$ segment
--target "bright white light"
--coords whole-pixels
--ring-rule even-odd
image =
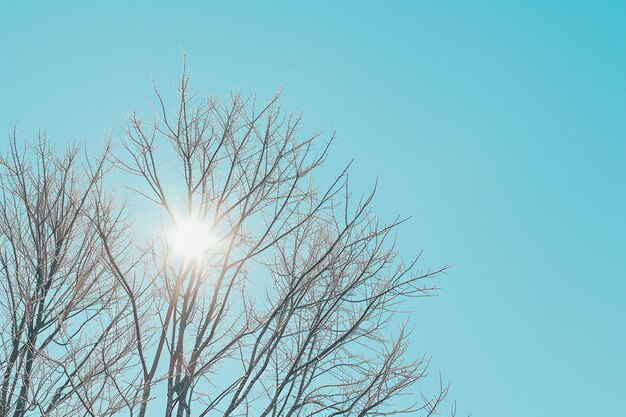
[[[180,218],[176,220],[175,226],[168,234],[168,239],[172,249],[174,256],[180,257],[187,261],[201,261],[206,251],[212,247],[217,242],[209,225],[194,218],[188,219]]]

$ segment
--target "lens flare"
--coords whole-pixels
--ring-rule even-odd
[[[180,218],[176,220],[174,228],[168,234],[168,240],[174,256],[181,258],[186,261],[201,261],[205,255],[206,251],[216,244],[216,239],[212,233],[210,225],[193,218],[189,219]]]

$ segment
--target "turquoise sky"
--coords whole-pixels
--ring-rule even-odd
[[[0,124],[2,145],[15,122],[24,138],[32,135],[40,125],[59,143],[78,138],[97,145],[129,111],[152,102],[151,77],[165,90],[180,71],[181,50],[186,50],[195,86],[224,96],[233,88],[267,97],[282,86],[286,108],[305,112],[305,128],[337,129],[339,138],[326,169],[329,176],[354,157],[351,181],[363,192],[380,176],[379,211],[388,218],[396,214],[413,215],[412,221],[401,230],[400,245],[406,256],[424,248],[424,266],[453,265],[437,298],[416,300],[413,310],[417,328],[413,344],[416,356],[426,350],[433,356],[432,367],[449,380],[460,411],[488,417],[569,416],[626,416],[626,70],[626,2],[579,1],[471,2],[232,2],[227,6],[203,2],[140,3],[136,2],[21,2],[4,0],[0,6]]]

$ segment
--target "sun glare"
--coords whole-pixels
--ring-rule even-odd
[[[208,224],[193,218],[191,219],[177,219],[175,227],[168,233],[168,239],[174,256],[179,257],[187,261],[201,261],[207,250],[211,248],[216,242],[216,240],[212,233],[211,227]]]

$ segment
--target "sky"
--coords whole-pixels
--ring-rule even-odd
[[[400,250],[408,257],[423,249],[422,267],[453,266],[438,282],[442,286],[436,297],[410,301],[416,328],[411,353],[432,355],[431,370],[451,382],[451,392],[460,412],[486,417],[569,416],[626,416],[626,16],[626,1],[534,1],[242,2],[65,2],[3,1],[0,5],[0,149],[5,150],[8,134],[16,124],[21,138],[33,137],[41,126],[56,143],[79,140],[97,148],[128,112],[153,104],[152,80],[166,90],[181,72],[181,50],[186,52],[194,87],[225,97],[233,89],[267,98],[282,87],[284,108],[304,114],[304,129],[338,133],[324,172],[330,177],[353,159],[350,181],[357,191],[366,192],[379,177],[376,209],[388,220],[398,214],[413,217],[399,232]]]

